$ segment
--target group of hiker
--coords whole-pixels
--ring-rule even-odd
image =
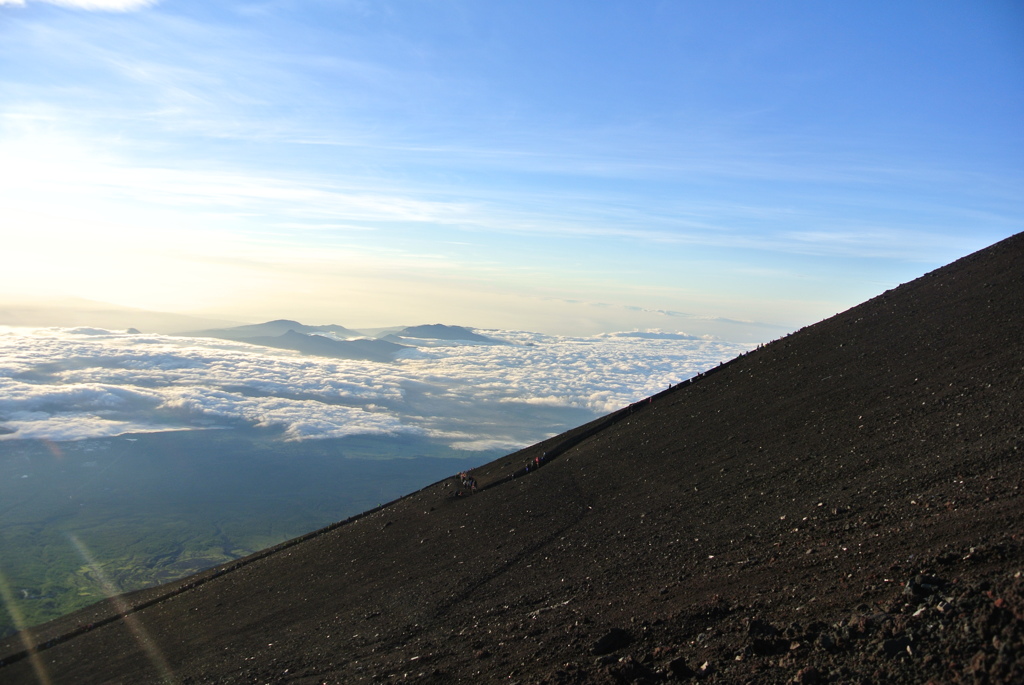
[[[474,476],[470,475],[468,471],[462,471],[456,477],[458,486],[454,494],[455,497],[462,497],[471,495],[476,493],[478,489],[478,485]],[[544,452],[543,454],[527,461],[522,469],[507,477],[505,480],[525,475],[540,468],[549,458],[548,452]]]
[[[542,456],[538,456],[531,460],[528,460],[525,465],[525,473],[529,473],[531,470],[535,470],[539,468],[547,459],[547,452],[544,452]]]
[[[473,494],[477,491],[477,480],[467,472],[464,471],[459,473],[457,477],[459,481],[461,488],[456,491],[455,496],[458,497]]]

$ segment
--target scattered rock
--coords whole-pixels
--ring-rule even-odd
[[[800,669],[792,680],[793,683],[797,683],[803,685],[816,685],[822,681],[821,674],[815,667],[811,666]]]
[[[680,679],[686,679],[696,677],[696,672],[691,668],[690,668],[685,658],[679,657],[669,662],[668,669],[673,676]]]
[[[614,665],[608,668],[608,672],[616,681],[622,683],[649,682],[657,679],[657,674],[632,657],[623,657]]]
[[[819,648],[829,652],[831,652],[837,649],[837,644],[831,635],[827,633],[820,633],[815,641],[815,645]]]
[[[923,599],[942,589],[945,585],[945,581],[933,576],[919,574],[907,582],[904,589],[904,594],[915,599]]]
[[[778,655],[786,653],[790,647],[790,642],[785,639],[754,638],[749,645],[749,652],[757,656],[761,656]]]
[[[769,623],[759,618],[751,619],[747,624],[747,632],[749,636],[777,637],[781,632]]]
[[[591,650],[593,654],[599,656],[609,654],[629,645],[632,641],[632,635],[627,631],[620,628],[612,628],[605,634],[595,642]]]
[[[908,636],[904,635],[899,637],[885,640],[881,644],[881,649],[887,657],[905,656],[909,655],[908,649],[912,643],[911,639]]]

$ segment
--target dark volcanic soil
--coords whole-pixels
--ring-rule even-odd
[[[46,646],[29,658],[17,638],[0,647],[0,682],[34,682],[41,673],[54,682],[309,683],[405,682],[636,683],[679,681],[782,683],[1024,683],[1024,302],[1024,237],[1023,233],[772,344],[642,404],[527,475],[487,488],[586,427],[496,461],[476,471],[482,491],[456,499],[454,481],[438,484],[373,513],[229,570],[125,597],[120,608],[104,603],[36,629],[27,641]],[[110,616],[146,605],[122,619]]]

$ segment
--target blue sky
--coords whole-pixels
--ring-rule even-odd
[[[70,295],[135,307],[222,316],[242,321],[288,318],[358,327],[435,322],[572,334],[653,328],[741,340],[766,339],[833,314],[1024,228],[1024,7],[1018,2],[646,2],[312,1],[223,2],[102,0],[0,1],[0,227],[5,245],[0,290],[3,295]]]

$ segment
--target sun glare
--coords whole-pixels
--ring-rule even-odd
[[[113,584],[82,541],[72,533],[68,533],[67,537],[72,544],[99,581],[105,593],[111,600],[115,608],[122,618],[132,635],[139,643],[147,656],[160,675],[162,682],[166,685],[172,685],[178,682],[173,673],[164,655],[145,629],[138,617],[131,611],[131,607],[126,603],[118,588]]]
[[[40,685],[49,685],[52,681],[49,676],[35,646],[30,629],[27,625],[4,574],[0,571],[0,596],[8,613],[11,617],[20,639],[27,653],[33,670]]]

